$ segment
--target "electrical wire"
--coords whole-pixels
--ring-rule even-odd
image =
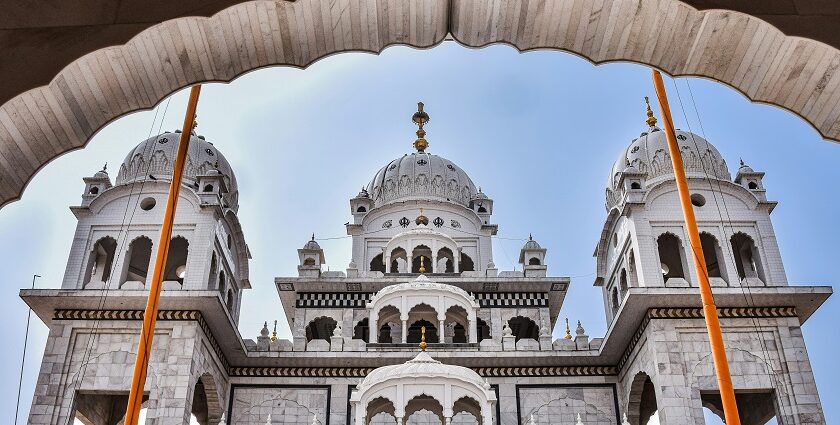
[[[14,424],[16,425],[18,421],[21,394],[26,355],[26,352],[30,327],[32,308],[28,307],[27,317],[25,331],[25,335],[21,362],[19,382],[15,415]],[[42,276],[35,274],[33,274],[31,289],[35,290],[35,280]]]

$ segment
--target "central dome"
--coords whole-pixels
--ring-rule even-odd
[[[471,197],[477,193],[476,187],[465,171],[451,161],[440,156],[423,152],[418,152],[405,155],[390,162],[379,170],[368,185],[367,190],[374,202],[374,207],[379,207],[393,202],[417,199],[435,199],[452,202],[468,207]]]

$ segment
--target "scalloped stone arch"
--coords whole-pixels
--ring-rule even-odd
[[[840,141],[840,50],[810,39],[788,36],[763,20],[743,13],[723,10],[698,10],[678,0],[608,0],[596,5],[588,0],[547,0],[541,3],[516,0],[299,0],[295,2],[259,0],[234,5],[209,18],[183,17],[152,26],[122,45],[97,50],[70,63],[48,85],[24,92],[0,106],[0,207],[18,199],[37,170],[63,153],[84,147],[91,137],[110,121],[134,111],[151,108],[173,92],[196,83],[231,80],[252,70],[277,65],[303,68],[331,54],[353,51],[379,53],[390,45],[403,44],[426,49],[442,42],[449,35],[461,44],[474,48],[502,42],[522,51],[549,49],[571,52],[595,63],[625,61],[649,65],[675,76],[703,76],[729,85],[754,101],[776,105],[800,115],[824,137]]]

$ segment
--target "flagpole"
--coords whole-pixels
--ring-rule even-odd
[[[125,418],[125,425],[137,425],[142,403],[145,383],[158,312],[163,275],[163,270],[168,254],[173,226],[190,137],[194,126],[197,104],[199,97],[201,86],[196,84],[191,89],[175,162],[163,221],[161,229],[157,254],[155,260],[147,304],[144,314],[143,320]]]
[[[654,69],[652,72],[654,85],[659,102],[672,163],[687,231],[696,268],[706,325],[709,336],[713,359],[725,417],[725,424],[730,425],[740,425],[740,420],[719,320],[718,314],[710,284],[701,242],[690,196],[683,163],[674,128],[666,93],[660,72]]]

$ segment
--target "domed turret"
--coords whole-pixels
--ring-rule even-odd
[[[123,185],[148,179],[170,179],[174,168],[174,161],[176,156],[180,133],[165,132],[142,142],[130,151],[121,165],[115,182],[115,186]],[[234,210],[238,210],[238,189],[235,176],[230,165],[224,156],[213,144],[206,141],[201,136],[191,135],[183,177],[184,184],[190,186],[196,185],[199,176],[211,174],[218,171],[223,177],[228,192],[222,195],[227,205]]]
[[[645,185],[638,189],[647,189],[674,177],[672,164],[665,132],[656,126],[656,121],[648,104],[648,123],[649,129],[631,142],[614,163],[607,186],[606,205],[608,210],[620,202],[622,189],[620,182],[623,174],[645,174]],[[676,129],[677,140],[688,178],[713,178],[728,181],[732,179],[726,163],[719,151],[712,144],[702,137],[693,133]]]

